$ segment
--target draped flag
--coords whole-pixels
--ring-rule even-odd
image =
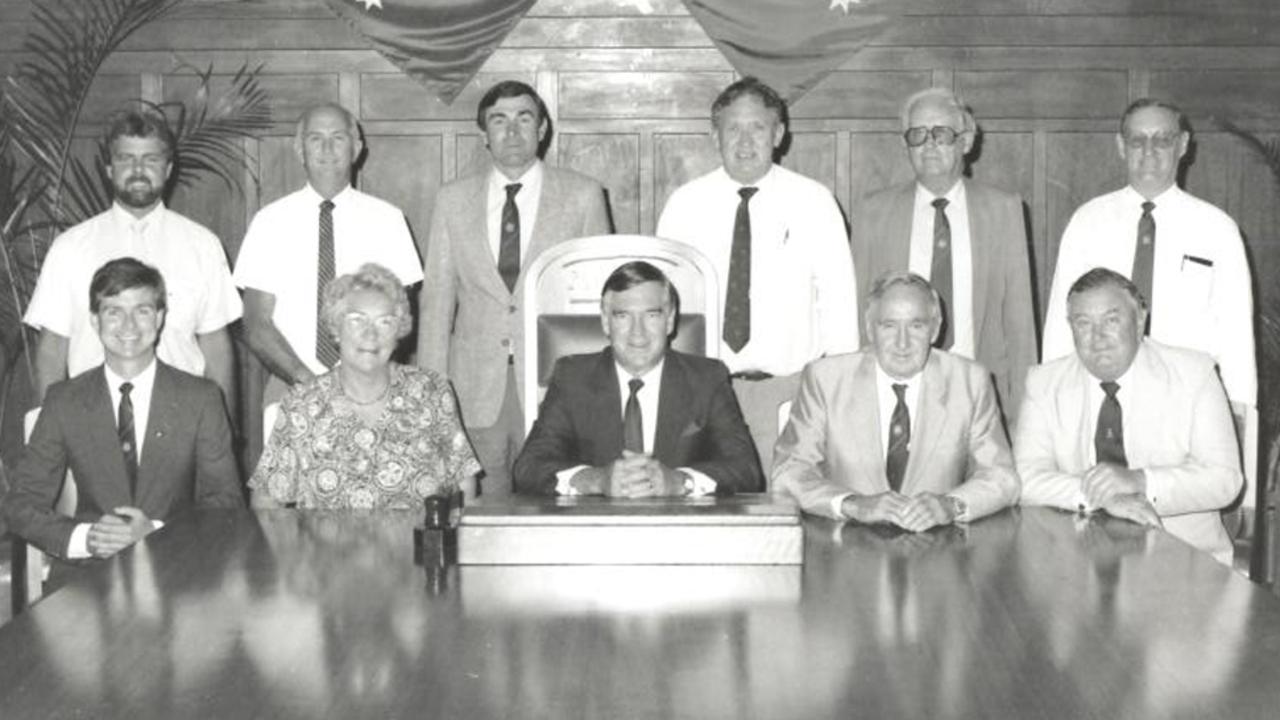
[[[792,103],[808,91],[888,26],[890,18],[872,8],[885,2],[854,0],[683,0],[688,9],[717,47],[739,73],[759,77]]]
[[[358,32],[377,51],[447,104],[453,100],[536,0],[326,0],[330,8]]]

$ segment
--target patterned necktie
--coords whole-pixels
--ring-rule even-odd
[[[1095,450],[1097,463],[1107,462],[1128,468],[1124,447],[1122,420],[1122,409],[1116,397],[1119,387],[1118,383],[1109,381],[1100,383],[1106,396],[1100,406],[1095,434]]]
[[[751,307],[750,302],[751,262],[751,227],[749,209],[749,200],[759,189],[754,187],[742,187],[737,191],[741,198],[736,211],[725,300],[724,319],[722,338],[731,350],[738,352],[746,345],[750,338]]]
[[[623,421],[623,431],[624,449],[638,453],[644,453],[643,429],[642,416],[637,394],[644,384],[642,380],[633,377],[628,383],[630,394],[626,403]]]
[[[931,202],[935,209],[933,231],[933,247],[930,274],[930,282],[941,299],[942,309],[942,325],[935,345],[942,349],[949,349],[954,341],[954,312],[952,300],[953,290],[952,271],[951,229],[945,210],[949,201],[945,198],[936,198]]]
[[[514,292],[521,266],[520,251],[520,224],[519,211],[515,201],[516,195],[523,185],[519,183],[505,185],[506,199],[502,208],[498,265],[499,273],[510,292]]]
[[[135,437],[134,416],[132,402],[130,396],[133,386],[131,382],[123,382],[119,388],[121,397],[118,409],[117,430],[131,496],[135,496],[136,490],[138,463]]]
[[[1137,238],[1131,279],[1147,301],[1148,309],[1147,328],[1149,328],[1155,305],[1153,301],[1153,267],[1156,236],[1156,227],[1152,212],[1156,205],[1149,200],[1142,203],[1143,211],[1138,224]]]
[[[325,199],[320,205],[319,220],[319,240],[317,274],[316,309],[316,358],[327,368],[331,368],[338,362],[339,354],[336,343],[322,317],[321,307],[323,303],[324,290],[335,275],[334,244],[332,211],[335,203]]]
[[[905,399],[906,384],[893,383],[892,388],[897,398],[896,404],[891,417],[889,442],[885,462],[887,479],[890,489],[896,492],[901,489],[909,456],[910,430],[910,418]]]

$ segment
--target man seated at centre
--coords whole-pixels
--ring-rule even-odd
[[[762,490],[762,476],[750,436],[730,384],[729,372],[722,362],[671,350],[668,342],[676,328],[678,311],[675,290],[663,272],[649,263],[638,261],[619,266],[605,282],[601,302],[601,323],[610,346],[599,352],[558,359],[537,419],[513,468],[516,491],[527,494],[598,495],[627,498],[718,494]]]
[[[1019,484],[988,371],[975,362],[932,347],[941,326],[941,301],[926,279],[909,271],[884,275],[874,283],[865,306],[864,323],[870,347],[859,352],[816,359],[805,368],[787,425],[776,443],[772,475],[774,486],[792,494],[806,512],[865,523],[887,523],[916,533],[936,526],[978,519],[1016,502]]]

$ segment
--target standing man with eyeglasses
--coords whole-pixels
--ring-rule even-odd
[[[1026,369],[1036,362],[1036,345],[1027,239],[1021,198],[964,177],[966,157],[972,148],[977,130],[973,115],[956,95],[944,88],[928,88],[909,97],[902,108],[903,140],[915,179],[871,193],[854,210],[851,240],[860,287],[868,287],[884,273],[908,270],[929,279],[942,301],[944,318],[937,347],[976,361],[992,372],[1005,416],[1011,419],[1018,408]]]
[[[36,354],[37,400],[42,400],[49,385],[99,365],[103,360],[103,348],[93,327],[86,289],[95,271],[109,260],[130,255],[154,266],[169,280],[167,295],[168,318],[157,347],[158,357],[175,368],[216,381],[228,402],[234,397],[231,342],[226,326],[241,316],[242,305],[230,275],[225,250],[213,232],[164,206],[163,195],[173,169],[175,140],[163,116],[129,111],[112,117],[106,134],[113,205],[108,210],[69,229],[54,240],[45,259],[23,322],[40,330]]]
[[[1047,362],[1074,352],[1067,310],[1068,291],[1077,278],[1095,267],[1106,267],[1130,279],[1148,302],[1147,334],[1161,343],[1203,351],[1216,361],[1234,413],[1240,418],[1256,400],[1256,366],[1253,329],[1252,282],[1240,233],[1234,221],[1220,209],[1180,189],[1175,181],[1191,138],[1185,116],[1175,105],[1146,97],[1131,104],[1123,114],[1115,144],[1127,171],[1128,186],[1091,200],[1077,209],[1064,230],[1057,259],[1044,329],[1043,359]]]

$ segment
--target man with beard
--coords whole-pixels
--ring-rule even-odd
[[[175,139],[163,118],[153,114],[127,111],[112,118],[106,136],[110,164],[107,169],[115,199],[110,209],[62,233],[52,242],[23,321],[40,331],[36,354],[37,400],[41,400],[50,384],[69,376],[75,376],[103,362],[103,348],[91,324],[87,290],[94,271],[111,259],[130,255],[156,267],[168,281],[168,321],[157,347],[158,358],[178,369],[215,380],[229,403],[232,396],[233,366],[228,324],[240,317],[243,306],[231,280],[224,248],[212,231],[165,207],[162,197],[173,167]]]
[[[450,378],[458,398],[462,420],[485,472],[480,492],[491,497],[511,494],[511,467],[524,441],[524,421],[520,401],[523,343],[523,270],[541,251],[566,240],[611,232],[603,190],[599,182],[571,170],[545,165],[540,158],[552,131],[547,108],[532,86],[516,81],[501,81],[489,89],[478,103],[476,120],[491,158],[491,166],[442,186],[436,197],[428,239],[418,345],[418,364]]]

